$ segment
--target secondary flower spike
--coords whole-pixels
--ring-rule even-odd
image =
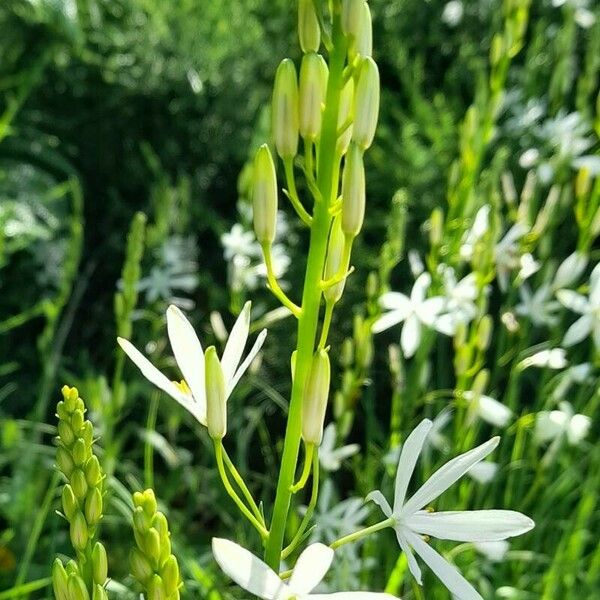
[[[293,158],[297,153],[299,126],[299,108],[297,75],[293,61],[285,58],[280,64],[276,72],[272,104],[272,123],[275,145],[278,153],[283,160]]]
[[[262,244],[272,244],[275,238],[276,232],[278,199],[277,190],[277,182],[275,166],[271,153],[267,144],[263,144],[257,151],[254,162],[253,185],[253,221],[255,234],[258,242]]]
[[[172,382],[152,364],[149,360],[126,339],[118,338],[118,343],[147,379],[178,402],[202,424],[207,425],[207,415],[205,381],[205,356],[200,342],[191,324],[178,307],[171,305],[167,310],[167,330],[174,356],[184,378],[181,383]],[[266,330],[262,330],[246,358],[240,363],[249,333],[251,303],[247,302],[237,319],[229,336],[220,362],[225,382],[225,398],[228,398],[241,377],[253,361],[263,344],[266,336]]]
[[[487,510],[432,512],[423,509],[496,449],[499,441],[497,437],[451,460],[439,469],[406,501],[406,494],[415,466],[433,424],[429,419],[420,423],[408,437],[402,448],[397,469],[393,509],[380,491],[373,491],[366,497],[378,505],[386,516],[392,520],[399,545],[406,555],[410,571],[418,583],[422,584],[421,571],[412,550],[425,562],[454,596],[461,600],[484,600],[458,570],[429,545],[421,536],[430,536],[440,539],[464,542],[490,542],[503,540],[525,533],[534,527],[534,522],[522,513],[506,510]]]
[[[213,538],[212,543],[213,554],[221,569],[243,589],[264,600],[395,600],[391,594],[367,592],[341,592],[329,594],[312,594],[311,592],[321,581],[327,572],[333,560],[334,550],[320,543],[310,544],[299,556],[289,579],[285,582],[268,566],[260,559],[241,546],[227,539]]]

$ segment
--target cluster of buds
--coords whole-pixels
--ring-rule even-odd
[[[163,513],[157,510],[157,503],[153,490],[149,489],[142,493],[138,492],[133,495],[134,509],[133,516],[133,529],[137,547],[132,549],[130,556],[130,569],[132,574],[143,587],[148,600],[177,600],[181,597],[179,590],[181,583],[178,563],[176,558],[171,552],[170,536],[167,519]]]
[[[85,420],[85,406],[76,389],[64,386],[62,390],[63,398],[57,405],[58,427],[56,464],[67,481],[62,491],[62,504],[63,514],[70,525],[70,538],[77,555],[77,560],[69,561],[65,568],[59,558],[55,562],[53,568],[53,584],[56,598],[60,600],[99,600],[107,597],[104,587],[107,577],[107,556],[103,545],[95,539],[97,527],[102,517],[103,503],[103,474],[98,459],[93,453],[93,427],[90,421]]]

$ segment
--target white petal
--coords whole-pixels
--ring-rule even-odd
[[[421,325],[416,315],[412,313],[405,322],[402,329],[401,336],[401,346],[405,357],[408,358],[412,357],[415,353],[420,343],[421,337]]]
[[[242,376],[248,368],[262,347],[266,338],[267,330],[265,329],[260,332],[251,350],[246,358],[236,371],[232,380],[228,382],[227,397],[230,395]]]
[[[567,308],[575,312],[582,314],[586,312],[588,308],[588,300],[583,296],[571,290],[561,289],[556,292],[556,296],[560,303]]]
[[[411,301],[417,305],[423,302],[426,296],[426,293],[431,283],[431,278],[430,273],[424,272],[417,278],[413,286],[411,293]]]
[[[250,316],[251,302],[246,302],[231,331],[228,338],[221,361],[224,376],[226,382],[230,382],[233,378],[240,362],[243,351],[247,341],[250,323]]]
[[[199,421],[204,425],[206,422],[206,412],[205,407],[195,402],[191,395],[184,394],[178,387],[163,374],[138,350],[127,340],[123,338],[117,338],[118,343],[128,356],[140,370],[144,377],[178,402],[187,410]]]
[[[379,490],[376,490],[371,492],[366,496],[365,501],[372,501],[380,507],[385,516],[389,518],[392,514],[392,509],[389,504],[387,500]]]
[[[483,461],[476,464],[469,470],[468,475],[477,482],[483,484],[488,484],[495,476],[498,470],[498,464],[490,461]]]
[[[565,259],[558,268],[554,280],[553,284],[555,288],[559,288],[568,287],[574,284],[581,275],[587,266],[588,258],[585,254],[578,252],[574,252]]]
[[[499,562],[503,560],[510,547],[509,543],[503,540],[492,542],[474,542],[474,548],[491,561],[495,562]]]
[[[409,544],[403,534],[401,527],[396,530],[396,536],[399,544],[402,550],[405,554],[407,558],[407,562],[411,573],[419,585],[422,585],[422,573]]]
[[[371,329],[373,333],[379,333],[396,325],[404,320],[405,316],[403,312],[399,310],[393,310],[380,316],[373,324]]]
[[[426,543],[417,535],[409,531],[406,532],[407,539],[416,552],[436,575],[451,593],[461,600],[483,600],[482,596],[473,587],[459,572],[459,571],[430,546]]]
[[[440,296],[436,296],[434,297],[428,298],[418,305],[417,306],[417,315],[422,322],[430,326],[434,323],[437,316],[443,311],[446,304],[446,299]]]
[[[213,538],[212,543],[213,554],[217,562],[223,571],[242,588],[265,600],[275,600],[287,587],[275,572],[261,560],[244,548],[232,541],[220,538]]]
[[[570,326],[566,333],[562,342],[562,345],[569,347],[578,343],[585,339],[591,332],[593,325],[593,316],[590,314],[584,314]]]
[[[567,430],[567,436],[568,440],[571,445],[577,445],[586,437],[591,426],[591,421],[590,417],[581,414],[577,414],[572,417],[569,423]]]
[[[382,308],[388,310],[396,310],[407,313],[411,311],[411,303],[409,298],[404,294],[397,292],[388,292],[383,294],[379,299],[379,303]]]
[[[320,543],[315,543],[308,546],[300,555],[292,572],[289,582],[289,586],[294,594],[307,594],[320,583],[327,572],[333,559],[334,552],[331,548]]]
[[[496,436],[487,442],[467,452],[456,457],[437,470],[410,499],[405,505],[402,511],[404,515],[409,515],[422,508],[440,495],[466,473],[467,473],[472,466],[482,460],[492,452],[498,445],[500,438]]]
[[[497,541],[520,535],[534,528],[534,522],[528,517],[518,512],[506,510],[475,510],[473,511],[458,511],[431,513],[425,511],[419,512],[411,516],[406,520],[405,525],[417,533],[432,536],[440,539],[469,542],[482,541]]]
[[[413,430],[406,440],[402,448],[398,464],[395,482],[394,511],[399,514],[404,502],[409,483],[415,468],[416,463],[421,452],[426,439],[433,425],[430,420],[425,419]]]
[[[487,422],[497,427],[505,427],[509,422],[512,416],[512,411],[502,403],[486,395],[482,395],[479,399],[478,404],[478,413],[481,418]]]
[[[555,438],[559,435],[564,432],[567,425],[568,416],[562,411],[542,411],[537,413],[534,434],[535,439],[539,442],[544,442]]]
[[[441,315],[434,318],[431,325],[436,331],[448,336],[452,336],[455,334],[460,322],[467,319],[460,319],[461,315],[455,311],[454,312]]]
[[[170,305],[167,310],[167,329],[170,342],[175,358],[186,382],[189,386],[196,401],[201,404],[205,404],[204,361],[204,356],[200,341],[192,325],[178,307]]]

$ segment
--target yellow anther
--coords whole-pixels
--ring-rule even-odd
[[[191,390],[189,386],[186,381],[182,379],[180,382],[174,381],[173,382],[181,392],[187,395],[191,395]]]

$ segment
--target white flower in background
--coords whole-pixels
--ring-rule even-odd
[[[457,26],[461,21],[463,17],[464,11],[463,3],[459,0],[450,0],[444,7],[441,18],[444,23],[451,27]]]
[[[420,344],[423,325],[435,328],[436,319],[444,307],[444,299],[439,296],[426,298],[427,291],[431,283],[431,276],[427,273],[423,273],[418,277],[413,286],[410,297],[398,292],[386,292],[380,298],[380,304],[386,312],[374,323],[372,329],[374,333],[378,333],[404,321],[401,336],[401,347],[406,358],[412,357]]]
[[[600,263],[594,267],[590,276],[589,289],[589,293],[587,297],[571,290],[563,289],[558,290],[556,294],[559,301],[567,308],[581,315],[569,328],[565,334],[562,342],[564,346],[569,347],[577,344],[591,335],[593,339],[595,347],[600,349]]]
[[[461,394],[469,403],[469,408],[473,414],[477,414],[481,419],[494,426],[502,428],[507,426],[512,416],[512,411],[506,406],[488,395],[478,394],[472,391],[466,391]]]
[[[565,438],[570,445],[575,446],[579,444],[587,435],[591,426],[591,418],[585,415],[575,413],[571,404],[567,402],[560,402],[558,410],[538,412],[536,416],[535,430],[534,434],[536,440],[540,443],[554,441],[560,444]]]
[[[176,306],[172,305],[166,311],[168,336],[175,359],[184,379],[181,383],[172,382],[162,373],[137,349],[126,339],[118,338],[118,343],[147,379],[178,402],[196,418],[201,424],[206,425],[205,361],[203,349],[192,325]],[[251,303],[247,302],[237,319],[232,329],[220,360],[226,387],[226,397],[228,398],[241,377],[253,361],[263,344],[266,336],[266,330],[261,331],[254,345],[245,360],[240,364],[249,333]]]
[[[425,268],[422,260],[417,250],[410,250],[408,253],[408,260],[410,268],[412,274],[415,279],[424,272]]]
[[[340,468],[343,461],[357,453],[360,449],[359,444],[351,444],[339,447],[336,447],[336,428],[335,423],[331,422],[324,430],[321,444],[318,450],[318,455],[321,468],[330,472],[336,471]]]
[[[503,291],[507,291],[510,273],[520,268],[519,275],[522,282],[531,274],[532,265],[530,261],[526,259],[524,269],[519,241],[527,234],[528,230],[526,226],[522,223],[515,223],[497,243],[495,247],[494,256],[499,287]]]
[[[554,348],[540,351],[522,360],[518,365],[519,368],[523,370],[530,367],[547,368],[557,370],[565,368],[568,363],[566,356],[566,351],[562,348]]]
[[[443,314],[439,315],[435,320],[434,328],[447,335],[454,335],[457,329],[460,324],[468,324],[477,315],[477,309],[475,302],[478,296],[478,290],[476,277],[474,273],[470,273],[457,282],[455,271],[452,267],[445,265],[440,265],[439,270],[441,274],[444,288],[444,301]]]
[[[501,541],[485,542],[475,542],[473,545],[476,550],[486,558],[492,562],[501,562],[505,557],[510,548],[509,543],[505,540],[499,540]]]
[[[561,262],[558,268],[551,287],[555,290],[572,286],[580,278],[588,264],[588,256],[579,252],[574,252]]]
[[[538,271],[541,267],[541,263],[540,263],[534,259],[533,255],[529,253],[525,253],[519,257],[519,264],[520,268],[517,275],[519,281],[525,281]]]
[[[515,313],[519,316],[529,318],[534,325],[551,327],[556,325],[560,319],[556,313],[560,308],[560,303],[554,300],[552,288],[549,283],[545,283],[533,293],[527,284],[523,285],[519,288],[520,302],[515,308]]]
[[[281,279],[287,271],[291,263],[291,258],[288,256],[286,248],[281,244],[276,243],[271,246],[272,264],[275,277]],[[262,262],[255,267],[257,275],[263,278],[267,277],[266,263]],[[285,287],[286,283],[280,281],[280,285]]]
[[[556,399],[560,399],[566,396],[572,385],[576,384],[580,385],[584,383],[589,379],[593,369],[591,363],[580,363],[582,364],[571,366],[562,373],[559,381],[552,392],[552,397]]]
[[[483,461],[473,466],[468,473],[470,477],[479,483],[484,485],[490,483],[496,475],[499,467],[497,463],[489,461]]]
[[[221,243],[224,249],[224,257],[227,261],[232,260],[235,256],[258,257],[261,251],[260,246],[256,240],[254,234],[250,231],[246,231],[240,223],[237,223],[232,226],[231,231],[221,234]]]
[[[424,540],[422,536],[429,536],[441,539],[469,542],[500,541],[526,532],[534,527],[533,521],[521,513],[505,510],[458,511],[436,513],[423,509],[493,451],[498,446],[499,438],[494,438],[476,448],[456,457],[437,470],[415,493],[410,499],[406,500],[406,493],[419,456],[432,425],[432,421],[424,420],[408,437],[402,449],[396,476],[393,509],[380,491],[371,492],[366,498],[379,505],[386,517],[392,519],[399,545],[406,555],[410,571],[418,582],[422,584],[421,572],[412,550],[427,564],[452,594],[461,600],[482,600],[481,596],[459,572]]]
[[[356,544],[347,544],[340,547],[335,551],[335,559],[328,573],[328,581],[320,584],[318,590],[324,592],[333,592],[338,589],[356,589],[362,586],[362,577],[364,572],[370,572],[378,566],[377,559],[372,556],[365,558],[361,552],[360,545]],[[360,568],[356,567],[360,564]]]
[[[587,29],[593,26],[596,22],[596,18],[593,12],[589,10],[589,0],[552,0],[552,5],[555,7],[560,7],[566,4],[571,5],[575,12],[574,17],[577,24],[582,28]]]
[[[275,572],[260,559],[241,546],[229,540],[213,537],[212,544],[213,554],[221,569],[243,589],[264,600],[301,600],[311,598],[317,600],[352,600],[375,600],[394,599],[390,594],[366,592],[341,592],[330,594],[312,594],[311,592],[321,581],[329,569],[333,560],[334,552],[331,548],[319,543],[309,545],[300,555],[288,581],[284,582]]]
[[[479,209],[476,214],[471,228],[465,234],[460,250],[460,255],[463,260],[468,261],[472,259],[474,254],[475,248],[477,244],[489,230],[489,218],[491,209],[490,205],[486,204]]]

